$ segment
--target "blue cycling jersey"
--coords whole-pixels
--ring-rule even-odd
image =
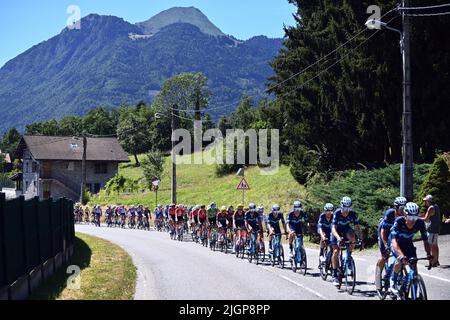
[[[283,223],[285,223],[284,217],[283,213],[279,212],[275,218],[275,216],[274,212],[270,212],[268,216],[268,223],[275,231],[275,233],[280,233],[280,221]]]
[[[390,233],[389,241],[395,238],[399,242],[400,246],[408,243],[412,243],[413,236],[420,231],[422,240],[426,241],[428,238],[424,221],[421,219],[417,220],[412,228],[408,228],[406,224],[406,217],[402,216],[396,219]]]
[[[259,214],[256,212],[252,213],[254,214],[252,216],[249,210],[246,214],[245,212],[244,220],[251,226],[254,231],[259,231]]]
[[[358,217],[354,211],[352,210],[351,209],[347,216],[343,216],[341,208],[338,208],[334,213],[333,215],[332,226],[335,225],[338,233],[345,232],[349,229],[350,229],[350,224],[352,223],[355,225],[359,225],[359,221]]]
[[[294,211],[292,211],[288,214],[288,218],[287,219],[286,224],[289,225],[292,230],[297,234],[301,234],[303,233],[302,226],[302,219],[306,222],[310,221],[309,220],[307,215],[302,209],[299,214],[300,215],[296,216]]]
[[[384,214],[382,219],[380,221],[379,225],[379,229],[384,229],[389,231],[390,233],[390,230],[394,224],[396,217],[396,210],[393,208],[386,210]]]
[[[326,212],[322,212],[320,216],[319,215],[318,226],[318,232],[320,229],[325,233],[330,235],[332,223],[333,217],[332,215],[330,218],[330,220],[328,220],[327,221]]]

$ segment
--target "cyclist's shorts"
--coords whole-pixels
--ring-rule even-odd
[[[184,217],[182,214],[181,216],[177,216],[178,223],[179,222],[183,222],[184,221]]]
[[[400,247],[400,248],[407,258],[415,258],[417,257],[416,250],[415,246],[414,246],[412,241],[401,241],[403,242],[398,241],[397,242]],[[391,246],[391,250],[395,258],[398,258],[399,254],[395,251],[392,245]]]
[[[201,224],[205,224],[206,220],[206,218],[198,218],[199,223]]]
[[[342,230],[339,234],[343,239],[344,241],[348,241],[348,239],[347,235],[354,232],[352,228],[348,227],[348,228]],[[333,245],[337,245],[338,243],[338,239],[333,235],[335,234],[331,233],[330,238],[330,243]]]
[[[211,218],[209,218],[210,226],[216,226],[216,224],[217,218],[215,217]]]

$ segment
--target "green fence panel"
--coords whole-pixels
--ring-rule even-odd
[[[4,229],[6,225],[5,226],[4,219],[4,212],[5,198],[5,194],[1,193],[0,194],[0,286],[3,286],[7,284],[5,270],[6,272],[6,257],[4,237]]]
[[[40,256],[40,245],[38,219],[38,213],[39,199],[35,198],[24,203],[24,217],[25,225],[24,223],[25,235],[25,244],[26,248],[27,264],[28,268],[27,272],[29,272],[42,263],[42,260]]]
[[[52,241],[51,224],[50,215],[51,205],[50,201],[46,200],[39,203],[38,212],[38,227],[40,238],[40,250],[42,259],[42,263],[49,259],[49,258],[53,257],[52,253]]]
[[[63,242],[62,233],[62,221],[61,214],[62,216],[61,207],[61,203],[62,199],[60,199],[52,203],[52,208],[51,212],[52,222],[52,226],[53,248],[53,255],[57,255],[56,254],[62,251]]]
[[[21,210],[23,203],[23,197],[14,200],[6,201],[4,209],[4,222],[6,227],[4,229],[5,236],[6,266],[6,281],[10,284],[18,278],[26,273],[26,263],[24,253],[25,247],[24,236],[22,226],[23,221],[22,220]]]

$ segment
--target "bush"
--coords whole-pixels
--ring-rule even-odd
[[[440,206],[441,214],[444,214],[447,218],[450,213],[450,174],[448,165],[447,165],[445,157],[440,155],[434,161],[422,185],[421,189],[415,201],[419,204],[423,203],[423,199],[427,194],[431,194],[433,196],[433,200]],[[421,212],[425,213],[426,209],[425,206],[422,206]]]

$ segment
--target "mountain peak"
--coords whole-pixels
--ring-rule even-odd
[[[161,12],[146,21],[135,24],[142,29],[145,34],[154,34],[158,32],[163,28],[169,25],[177,23],[186,23],[191,24],[199,28],[203,33],[214,36],[225,36],[225,34],[218,28],[198,9],[194,7],[174,7]]]

